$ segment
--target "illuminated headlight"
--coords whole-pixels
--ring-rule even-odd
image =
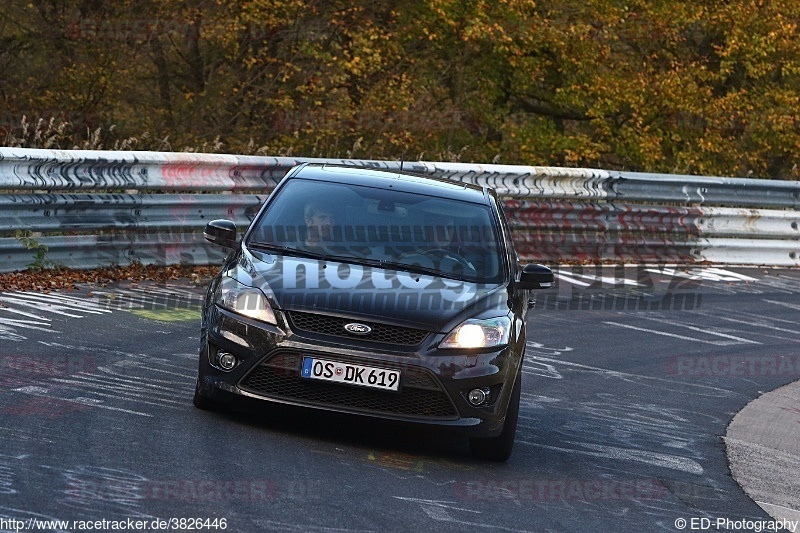
[[[271,307],[268,303],[263,293],[257,288],[245,286],[232,278],[224,277],[221,282],[214,302],[221,307],[247,317],[274,325],[277,324],[274,313]]]
[[[510,321],[508,317],[500,317],[486,320],[472,319],[467,320],[451,331],[440,345],[440,348],[486,348],[503,346],[509,343],[510,329]]]

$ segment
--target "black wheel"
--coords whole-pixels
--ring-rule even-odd
[[[224,410],[224,407],[221,403],[211,399],[201,394],[199,388],[199,379],[197,380],[193,399],[194,406],[202,410],[209,411],[220,411]]]
[[[520,366],[520,371],[517,376],[508,405],[505,422],[501,434],[496,437],[490,438],[476,438],[470,439],[470,450],[473,457],[480,459],[498,462],[505,462],[510,458],[514,443],[517,425],[520,404],[521,388],[521,379],[522,375]]]
[[[463,257],[456,252],[443,248],[432,248],[420,252],[421,255],[433,260],[441,260],[448,259],[456,263],[469,270],[475,270],[473,266]]]

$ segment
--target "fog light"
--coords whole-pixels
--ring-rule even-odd
[[[478,406],[486,402],[489,395],[489,389],[476,389],[471,390],[468,394],[468,400],[470,404],[474,406]]]
[[[225,352],[219,352],[217,359],[220,367],[224,370],[230,370],[235,367],[237,362],[235,356],[229,353]]]

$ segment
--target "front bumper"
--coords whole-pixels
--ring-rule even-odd
[[[351,339],[334,338],[291,328],[285,316],[279,318],[280,327],[263,324],[213,306],[208,311],[201,347],[198,387],[200,394],[218,402],[231,403],[242,400],[255,400],[446,428],[474,437],[490,437],[498,435],[503,427],[509,397],[522,357],[509,346],[494,351],[477,353],[455,353],[451,350],[435,350],[442,335],[431,333],[415,346],[402,346]],[[316,381],[300,378],[303,356],[319,357],[329,360],[401,371],[400,391],[393,392],[352,385]],[[489,390],[489,397],[486,404],[476,407],[467,401],[467,393],[474,388]],[[231,370],[226,372],[214,364],[220,351],[235,355],[238,364]]]

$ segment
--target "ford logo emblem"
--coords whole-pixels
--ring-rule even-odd
[[[347,332],[358,335],[367,335],[373,331],[371,327],[364,324],[358,323],[349,323],[345,325],[344,324],[344,328]]]

